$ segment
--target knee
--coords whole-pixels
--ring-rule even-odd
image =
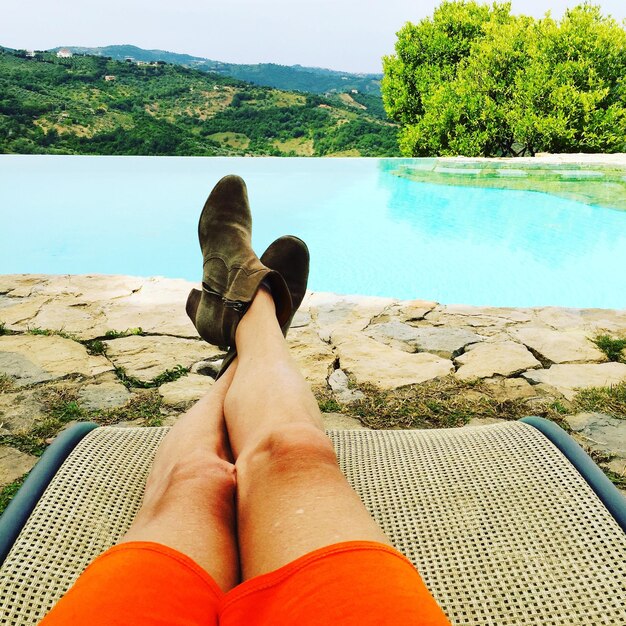
[[[176,461],[165,471],[159,475],[152,473],[149,478],[146,485],[146,496],[152,495],[154,499],[167,500],[169,496],[179,497],[184,494],[202,500],[208,500],[218,503],[222,503],[233,500],[236,486],[235,468],[233,464],[214,455],[204,454],[199,451]]]
[[[324,432],[312,424],[290,424],[271,430],[260,436],[256,443],[249,450],[242,452],[236,464],[239,469],[244,467],[254,471],[261,467],[269,468],[273,471],[288,471],[289,473],[321,464],[337,465],[337,459],[331,442]]]

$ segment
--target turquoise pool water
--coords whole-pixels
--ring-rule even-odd
[[[209,190],[222,175],[235,172],[246,179],[254,217],[253,243],[259,255],[275,237],[289,232],[308,241],[312,258],[310,289],[327,291],[437,300],[441,302],[504,306],[626,307],[626,212],[586,205],[542,193],[437,185],[400,178],[393,171],[410,160],[375,159],[202,158],[0,156],[0,273],[115,273],[200,279],[201,258],[196,238],[197,218]]]

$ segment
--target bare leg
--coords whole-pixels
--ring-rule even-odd
[[[239,545],[243,581],[275,569],[313,550],[335,543],[352,540],[389,541],[371,517],[339,469],[331,442],[325,435],[319,410],[314,397],[291,357],[275,316],[275,307],[270,294],[262,287],[238,327],[236,337],[238,357],[228,370],[237,369],[223,404],[232,449],[236,459]]]
[[[237,545],[235,502],[236,483],[234,466],[223,418],[223,401],[234,372],[229,370],[216,382],[211,391],[178,420],[164,439],[158,450],[146,487],[143,504],[134,522],[120,543],[132,541],[151,541],[164,544],[189,556],[210,574],[224,592],[239,584],[239,563]]]

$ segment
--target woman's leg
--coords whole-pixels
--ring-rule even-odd
[[[209,573],[224,592],[239,584],[239,562],[237,546],[235,499],[236,484],[234,467],[223,416],[223,401],[234,372],[229,369],[214,385],[211,391],[178,420],[165,437],[158,450],[147,483],[142,506],[132,525],[120,542],[149,541],[164,544],[190,557]]]
[[[226,373],[233,377],[224,402],[225,417],[233,453],[236,460],[239,546],[243,580],[271,571],[313,550],[335,543],[354,540],[376,541],[389,544],[389,540],[373,520],[339,469],[332,444],[325,434],[316,400],[291,357],[276,318],[274,303],[269,292],[262,287],[236,330],[238,356]]]

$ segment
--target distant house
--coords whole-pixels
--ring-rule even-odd
[[[70,58],[74,55],[73,54],[69,49],[65,48],[58,50],[56,57],[61,58]]]
[[[107,82],[115,81],[116,80],[116,76],[114,75],[105,75],[103,79]]]
[[[35,57],[35,53],[33,50],[30,50],[26,51],[26,57],[29,58],[33,58]]]
[[[351,93],[353,94],[357,94],[359,93],[357,89],[351,89]]]

